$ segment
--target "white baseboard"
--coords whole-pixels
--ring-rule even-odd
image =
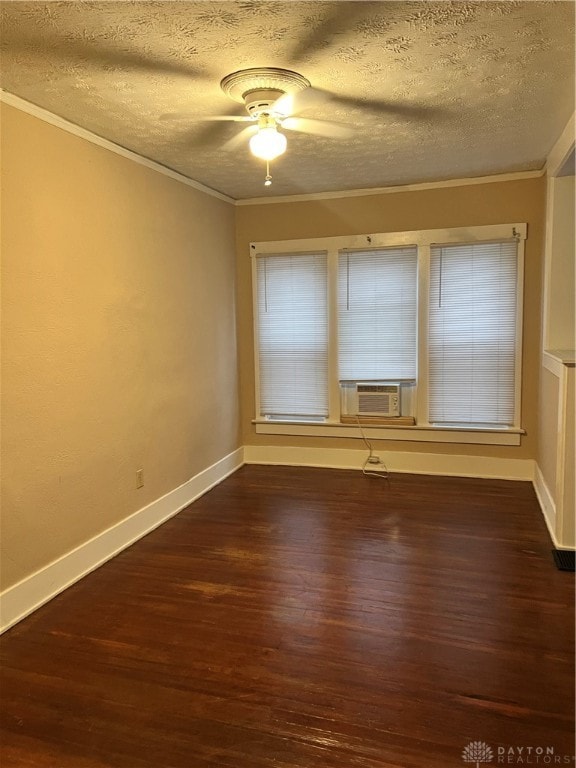
[[[551,538],[555,548],[562,549],[558,541],[555,533],[556,523],[556,505],[539,466],[535,463],[535,473],[533,483],[535,492],[537,497]]]
[[[180,486],[91,539],[5,591],[0,596],[1,607],[0,632],[4,631],[28,615],[84,576],[98,567],[176,514],[238,469],[243,463],[243,449],[240,448],[221,459]]]
[[[530,459],[503,459],[490,457],[407,452],[382,450],[378,449],[374,452],[381,457],[389,471],[405,473],[456,476],[533,481],[534,475],[534,461]],[[367,450],[328,448],[313,448],[246,445],[244,449],[244,460],[246,464],[263,464],[319,467],[361,470],[367,455]]]
[[[368,451],[358,449],[314,448],[248,445],[229,454],[188,481],[5,591],[0,596],[0,633],[12,626],[61,592],[179,512],[246,463],[251,464],[304,466],[361,470]],[[539,468],[532,459],[501,459],[489,457],[435,454],[376,450],[391,472],[532,481],[554,546],[559,547],[554,533],[555,505]]]

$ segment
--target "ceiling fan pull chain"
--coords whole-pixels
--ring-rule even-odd
[[[272,178],[270,174],[270,171],[269,162],[267,159],[266,164],[266,175],[264,185],[269,187],[272,183]]]

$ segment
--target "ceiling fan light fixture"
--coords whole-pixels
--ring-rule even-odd
[[[277,131],[276,127],[272,126],[267,126],[260,129],[250,140],[249,144],[252,154],[257,157],[264,160],[270,161],[276,158],[285,152],[287,145],[287,141],[285,136]]]

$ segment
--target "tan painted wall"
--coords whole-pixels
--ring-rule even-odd
[[[559,387],[558,378],[543,366],[541,370],[540,387],[541,393],[538,412],[539,418],[539,438],[537,462],[551,496],[555,502],[557,471],[558,412],[559,406]]]
[[[545,192],[545,178],[525,180],[324,200],[241,206],[237,207],[238,294],[243,444],[349,448],[359,447],[357,440],[345,438],[310,438],[257,435],[251,422],[255,414],[253,326],[249,242],[258,241],[467,226],[519,222],[528,222],[526,256],[524,310],[525,314],[522,424],[528,433],[519,447],[436,445],[402,441],[385,443],[392,450],[516,458],[536,458],[541,301],[541,280]]]
[[[576,544],[576,516],[575,511],[576,503],[576,482],[575,478],[576,456],[576,442],[575,438],[576,414],[575,394],[576,388],[576,378],[574,368],[569,368],[567,372],[565,436],[565,446],[563,488],[562,512],[561,529],[557,531],[558,538],[563,546],[574,548]]]
[[[574,349],[575,343],[575,176],[567,176],[555,178],[549,178],[548,183],[553,185],[553,205],[549,215],[549,225],[552,229],[549,274],[549,296],[548,337],[545,343],[547,349]]]
[[[239,431],[235,315],[235,278],[234,207],[5,105],[2,109],[3,399],[2,584],[6,588],[179,485],[239,446]],[[135,489],[135,472],[143,467],[145,488]]]

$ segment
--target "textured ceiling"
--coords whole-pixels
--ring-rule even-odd
[[[540,168],[574,108],[574,4],[570,2],[297,2],[254,1],[220,2],[1,2],[1,87],[95,133],[234,198],[241,198],[366,188]],[[294,69],[310,80],[312,86],[340,97],[304,112],[303,116],[343,122],[354,127],[352,138],[340,140],[287,131],[288,152],[273,163],[274,185],[264,189],[264,164],[250,155],[247,144],[231,149],[222,146],[244,127],[239,123],[209,123],[197,119],[214,114],[243,114],[243,108],[224,95],[218,85],[223,76],[238,69],[266,66]],[[190,112],[190,118],[160,118],[172,112]]]

